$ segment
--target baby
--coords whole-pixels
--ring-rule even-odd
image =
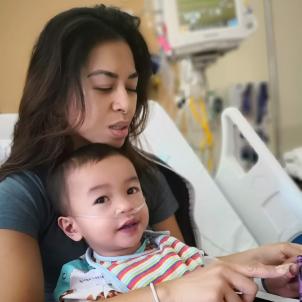
[[[180,277],[190,271],[203,266],[203,252],[195,247],[190,247],[164,232],[155,232],[147,230],[149,214],[148,209],[139,180],[139,166],[126,151],[101,144],[90,144],[79,149],[56,166],[48,181],[48,190],[55,207],[59,214],[58,225],[68,237],[75,241],[85,240],[89,247],[84,255],[80,258],[67,263],[63,267],[55,291],[55,300],[59,301],[71,299],[88,300],[94,300],[111,297],[120,293],[150,285],[153,291],[155,285],[165,281]]]

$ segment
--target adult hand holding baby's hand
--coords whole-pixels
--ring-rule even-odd
[[[299,268],[297,263],[296,265],[296,257],[293,257],[289,259],[285,261],[285,262],[289,264],[289,269],[287,273],[280,277],[274,278],[269,278],[262,280],[264,286],[266,290],[270,293],[272,293],[280,296],[294,298],[298,297],[299,290],[298,277],[297,279],[298,270]]]
[[[220,259],[229,263],[248,263],[253,266],[260,268],[261,266],[272,272],[272,276],[261,277],[265,278],[264,283],[265,288],[268,292],[285,297],[298,297],[298,282],[296,276],[298,271],[298,267],[295,263],[298,255],[302,254],[302,245],[290,243],[274,243],[276,244],[265,245],[258,248],[239,253],[234,254],[220,258]],[[282,274],[278,276],[273,273],[279,269]]]

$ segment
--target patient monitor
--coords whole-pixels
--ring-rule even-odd
[[[231,49],[238,47],[242,40],[243,40],[256,30],[256,20],[250,9],[243,4],[243,0],[215,0],[201,1],[195,0],[191,1],[183,0],[166,0],[161,2],[164,22],[167,28],[167,34],[169,42],[173,52],[176,56],[180,56],[210,51],[214,51],[223,53]]]

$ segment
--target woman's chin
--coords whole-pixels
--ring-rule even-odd
[[[78,148],[85,145],[92,143],[98,143],[102,144],[109,145],[115,148],[121,148],[124,144],[126,139],[124,138],[119,139],[97,140],[99,139],[88,140],[84,138],[83,138],[76,140],[76,148]]]
[[[125,141],[125,137],[124,139],[114,140],[111,141],[104,144],[112,145],[111,146],[116,148],[120,148],[124,145]]]
[[[121,148],[124,144],[124,142],[120,143],[118,143],[112,144],[110,145],[116,148]]]

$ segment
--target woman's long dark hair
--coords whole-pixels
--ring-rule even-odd
[[[129,135],[135,137],[141,132],[144,126],[148,110],[147,103],[147,95],[148,85],[151,74],[151,63],[149,51],[145,41],[138,29],[140,22],[139,18],[130,15],[116,8],[101,5],[91,8],[84,7],[71,9],[55,16],[47,23],[40,35],[33,49],[25,83],[24,89],[19,108],[19,118],[15,126],[12,146],[10,156],[0,169],[0,180],[12,173],[27,169],[33,169],[42,165],[53,163],[72,148],[71,136],[74,131],[68,124],[67,116],[71,98],[76,99],[76,105],[81,113],[79,124],[83,122],[85,115],[85,105],[80,76],[81,69],[85,64],[90,52],[95,46],[108,41],[125,41],[129,46],[132,52],[138,77],[137,96],[137,108],[130,128]],[[125,143],[131,150],[131,145],[128,138]]]

